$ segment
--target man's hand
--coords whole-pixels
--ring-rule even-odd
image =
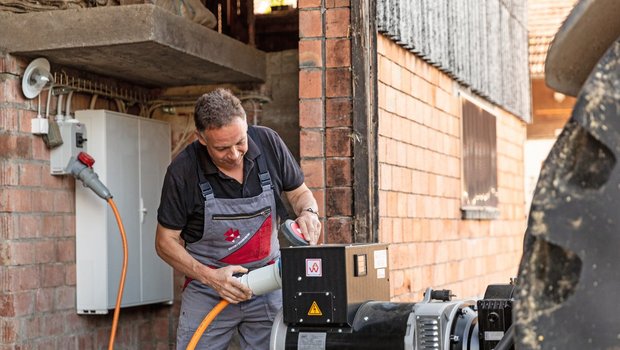
[[[240,282],[232,275],[238,273],[248,273],[247,269],[241,266],[231,265],[214,270],[209,279],[205,282],[215,290],[217,291],[222,298],[232,304],[236,304],[243,301],[248,300],[252,297],[252,291]]]
[[[309,241],[310,245],[316,245],[321,233],[321,223],[317,215],[308,211],[302,211],[301,215],[295,220],[301,230],[302,234],[307,241]]]
[[[181,231],[168,229],[158,223],[156,234],[156,251],[160,257],[174,268],[187,276],[210,286],[217,291],[219,295],[230,303],[235,304],[250,299],[252,295],[252,291],[232,276],[236,273],[248,273],[247,269],[241,266],[231,265],[216,270],[202,264],[187,252],[181,242],[180,237]]]
[[[321,223],[317,214],[316,214],[318,206],[316,201],[312,193],[308,188],[305,183],[304,183],[297,188],[291,191],[284,192],[295,212],[298,216],[296,222],[300,228],[305,239],[309,241],[310,245],[316,245],[321,233]],[[312,207],[313,212],[307,210]]]

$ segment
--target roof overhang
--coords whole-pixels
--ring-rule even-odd
[[[221,83],[264,82],[266,77],[266,53],[151,4],[141,4],[25,13],[0,13],[0,50],[13,55],[32,58],[45,57],[53,63],[116,78],[146,86],[161,87]]]

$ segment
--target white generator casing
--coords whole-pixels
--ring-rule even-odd
[[[88,153],[95,159],[94,170],[111,192],[123,222],[127,238],[128,250],[128,267],[122,303],[123,307],[165,302],[171,303],[173,299],[173,272],[171,267],[158,257],[155,250],[156,213],[159,205],[161,188],[167,167],[170,162],[171,137],[169,123],[103,110],[84,110],[75,112],[76,117],[88,130]],[[123,259],[122,242],[119,229],[113,212],[108,204],[89,189],[76,182],[76,301],[78,314],[106,314],[115,306]]]

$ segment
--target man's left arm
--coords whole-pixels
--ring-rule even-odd
[[[285,194],[297,217],[296,221],[300,228],[305,239],[309,241],[311,245],[316,245],[320,236],[321,230],[321,223],[319,219],[317,202],[309,188],[303,183],[299,187],[291,191],[284,191]]]

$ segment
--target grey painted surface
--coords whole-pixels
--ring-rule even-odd
[[[386,35],[403,47],[418,55],[479,95],[519,116],[525,121],[529,121],[531,112],[530,99],[530,87],[528,65],[528,47],[526,23],[526,0],[377,0],[377,23],[378,31]]]
[[[52,63],[75,68],[148,86],[175,86],[216,83],[263,82],[266,77],[266,53],[150,4],[140,5],[114,6],[17,14],[11,13],[0,13],[0,50],[14,55],[34,58],[42,56],[48,58]]]

